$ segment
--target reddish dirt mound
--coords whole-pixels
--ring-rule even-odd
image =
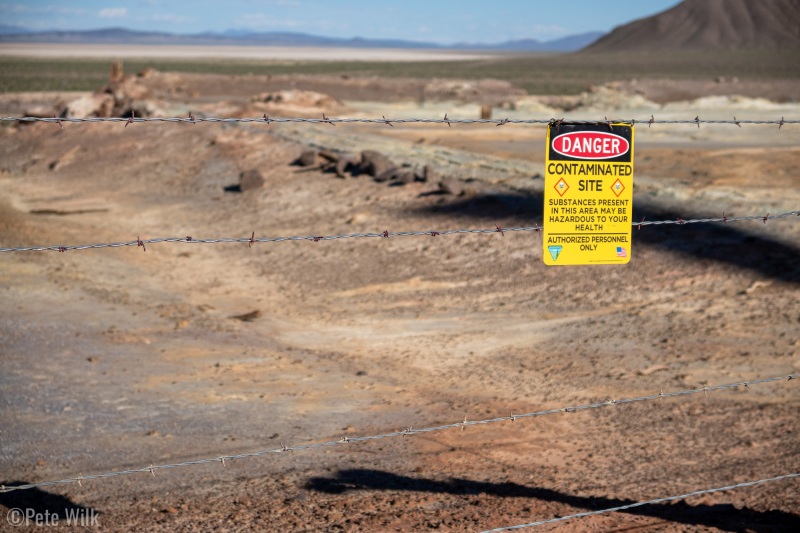
[[[686,0],[680,4],[662,13],[632,22],[617,28],[585,49],[584,52],[612,52],[686,50],[777,49],[789,49],[800,48],[800,0],[761,0],[757,2],[746,0]]]

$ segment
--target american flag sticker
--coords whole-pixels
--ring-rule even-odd
[[[627,257],[627,251],[625,247],[618,247],[620,246],[616,247],[616,253],[617,257],[623,257],[621,258]]]

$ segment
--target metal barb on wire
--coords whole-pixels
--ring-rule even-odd
[[[510,227],[501,227],[497,224],[495,228],[477,229],[464,229],[392,232],[385,230],[379,233],[364,233],[321,236],[315,235],[255,238],[255,231],[248,237],[237,238],[231,237],[201,239],[190,237],[166,237],[147,239],[138,239],[134,241],[77,245],[53,245],[0,248],[0,252],[45,251],[59,251],[125,247],[130,246],[145,246],[145,244],[168,243],[206,244],[221,243],[247,243],[250,248],[256,243],[292,241],[311,241],[315,242],[361,238],[378,238],[420,236],[433,236],[459,234],[483,234],[500,233],[504,236],[506,232],[519,232],[542,231],[544,226]],[[712,218],[647,221],[643,218],[641,221],[631,223],[640,231],[643,226],[676,225],[685,225],[702,223],[733,222],[752,220],[760,220],[765,223],[769,220],[777,220],[800,215],[800,209],[775,215],[770,214],[735,217],[725,216]]]
[[[568,407],[563,407],[480,420],[468,421],[466,417],[460,422],[416,429],[409,425],[401,431],[367,436],[343,438],[336,440],[287,447],[282,441],[279,448],[268,449],[252,452],[224,456],[226,461],[259,457],[271,454],[317,449],[331,446],[410,436],[415,434],[436,432],[452,429],[463,429],[468,426],[473,426],[495,424],[527,418],[534,418],[562,413],[570,413],[668,398],[685,397],[698,394],[741,387],[746,383],[748,388],[755,385],[794,380],[800,378],[800,374],[794,374],[746,381],[700,388],[683,390],[667,393],[661,391],[657,394],[591,403]],[[220,454],[213,457],[177,463],[154,465],[138,469],[120,470],[59,480],[30,483],[21,485],[0,487],[0,493],[76,483],[79,479],[83,481],[149,472],[155,477],[155,471],[207,464],[220,463]]]
[[[800,477],[800,473],[791,473],[753,481],[744,482],[726,486],[700,490],[680,495],[660,498],[594,511],[583,512],[556,518],[511,526],[502,527],[484,531],[481,533],[495,533],[545,525],[588,516],[598,515],[627,510],[646,505],[670,502],[671,501],[682,500],[690,497],[754,486],[770,482]]]
[[[765,218],[772,220],[779,218],[785,218],[795,216],[800,216],[800,211],[796,210],[775,215],[756,215],[737,217],[733,217],[727,216],[719,217],[692,219],[687,220],[680,218],[674,220],[654,221],[645,221],[644,219],[640,222],[634,222],[633,225],[640,226],[656,225],[673,224],[684,225],[700,223],[710,223],[721,222],[725,223],[729,222],[751,220],[760,220],[765,221]]]
[[[558,127],[565,122],[576,124],[593,124],[613,122],[630,123],[647,122],[649,127],[655,124],[690,124],[699,126],[701,124],[758,125],[778,125],[779,129],[788,124],[800,124],[800,119],[754,119],[750,120],[728,119],[700,119],[698,115],[693,119],[655,120],[653,115],[648,119],[578,119],[533,118],[525,119],[459,119],[449,118],[448,114],[439,119],[418,117],[414,118],[367,118],[345,117],[340,118],[328,117],[324,114],[321,118],[290,117],[270,118],[265,114],[261,117],[160,117],[138,117],[132,112],[130,117],[88,117],[84,118],[72,117],[50,117],[10,116],[0,117],[0,121],[12,122],[41,122],[58,124],[62,122],[81,123],[124,122],[126,126],[133,123],[151,123],[155,122],[172,123],[197,123],[201,122],[214,123],[302,123],[318,124],[324,123],[333,125],[351,123],[378,124],[448,124],[493,124],[497,125],[516,124],[532,124],[549,125]]]

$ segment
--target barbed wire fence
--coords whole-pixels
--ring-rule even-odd
[[[461,422],[414,429],[411,425],[400,431],[290,446],[281,443],[281,447],[240,454],[224,455],[176,463],[152,465],[146,467],[70,477],[65,479],[0,487],[0,493],[55,486],[127,475],[144,474],[155,476],[158,471],[218,463],[224,466],[228,462],[282,453],[350,445],[391,438],[404,438],[419,434],[456,429],[462,431],[472,426],[513,422],[521,419],[582,411],[669,398],[679,398],[726,389],[735,389],[799,379],[800,375],[788,375],[693,389],[584,404],[472,421],[465,419]],[[404,124],[445,124],[449,127],[461,124],[477,124],[501,126],[512,124],[559,126],[568,120],[551,118],[512,119],[452,119],[446,114],[441,118],[337,118],[322,114],[321,118],[291,117],[277,117],[227,118],[200,116],[189,113],[188,117],[56,117],[0,117],[0,122],[35,123],[51,123],[64,129],[64,124],[101,123],[123,123],[125,127],[135,124],[160,123],[194,124],[201,123],[285,124],[290,123],[321,124],[372,124],[392,127]],[[72,245],[29,246],[0,248],[0,252],[49,251],[65,251],[136,246],[146,251],[147,244],[170,243],[194,244],[245,243],[251,247],[255,244],[289,241],[311,241],[315,242],[362,238],[385,238],[419,236],[433,237],[460,234],[484,234],[543,231],[543,225],[520,227],[500,227],[480,229],[454,229],[419,231],[389,231],[320,236],[316,235],[299,235],[279,237],[256,237],[254,231],[247,237],[197,238],[191,236],[179,237],[160,237],[127,241]],[[590,511],[544,520],[489,530],[485,533],[520,529],[585,517],[627,510],[641,506],[684,499],[699,495],[750,487],[766,483],[800,477],[800,473],[788,473],[783,475],[629,504],[596,511]],[[744,125],[783,126],[800,124],[799,119],[736,119],[701,119],[699,115],[692,119],[657,119],[653,115],[644,119],[568,119],[569,123],[613,126],[619,123],[648,126],[665,125],[734,125],[740,128]],[[643,220],[631,224],[639,230],[647,226],[678,225],[739,222],[759,220],[764,222],[800,216],[800,209],[783,213],[734,217],[727,216],[691,219]]]
[[[545,520],[510,526],[501,527],[481,532],[483,533],[495,533],[522,529],[561,522],[578,518],[628,510],[647,505],[662,503],[686,499],[691,497],[755,486],[767,483],[800,477],[800,473],[790,473],[760,480],[743,482],[727,486],[700,490],[675,496],[665,497],[608,508],[600,510],[583,512]]]
[[[272,243],[290,241],[310,241],[315,242],[367,238],[384,238],[418,236],[430,236],[434,237],[458,234],[499,234],[503,235],[507,232],[523,232],[540,231],[544,229],[542,225],[521,227],[503,227],[495,225],[495,228],[473,229],[461,229],[393,232],[387,230],[377,233],[362,233],[331,235],[326,236],[304,235],[273,237],[256,237],[254,230],[249,237],[197,238],[191,236],[181,237],[165,237],[141,239],[137,236],[137,240],[129,241],[75,245],[61,245],[31,246],[0,248],[0,252],[51,251],[64,252],[72,250],[115,248],[134,246],[141,247],[145,252],[147,244],[168,243],[198,244],[245,243],[250,247],[257,243]],[[796,210],[777,214],[754,215],[735,217],[724,216],[711,218],[658,220],[652,221],[643,220],[633,222],[632,226],[638,229],[648,226],[679,225],[738,222],[758,220],[764,223],[771,220],[779,220],[800,215],[800,210]]]
[[[792,374],[785,376],[778,376],[700,388],[688,389],[666,393],[661,392],[651,395],[616,399],[610,398],[604,401],[549,409],[525,413],[472,421],[465,419],[460,422],[414,429],[413,425],[398,431],[374,435],[357,437],[343,437],[337,440],[302,445],[288,446],[282,443],[280,447],[242,454],[224,455],[176,463],[155,465],[127,470],[118,470],[97,474],[76,476],[71,478],[12,486],[0,486],[0,493],[74,483],[81,484],[83,481],[145,473],[155,476],[156,471],[216,463],[224,465],[228,462],[280,453],[309,450],[399,437],[403,438],[415,435],[454,429],[463,430],[468,427],[495,424],[564,413],[572,413],[614,406],[689,396],[729,389],[744,388],[748,390],[753,386],[765,384],[796,380],[800,378],[800,374]]]
[[[446,124],[450,126],[454,124],[488,124],[498,126],[510,124],[523,124],[558,125],[564,122],[576,124],[600,124],[611,125],[619,123],[635,124],[652,126],[657,124],[712,125],[775,125],[780,129],[785,125],[793,125],[800,124],[800,119],[762,119],[740,120],[734,116],[732,120],[726,119],[701,119],[698,115],[693,119],[657,119],[653,116],[643,119],[630,118],[626,119],[563,119],[548,118],[514,119],[510,118],[498,119],[467,119],[449,118],[446,113],[443,118],[390,118],[328,117],[323,113],[321,118],[295,117],[270,117],[265,114],[261,117],[216,117],[196,116],[190,113],[188,117],[56,117],[11,116],[0,117],[0,121],[30,123],[35,122],[52,123],[63,127],[63,123],[124,123],[126,128],[129,124],[148,123],[262,123],[269,124],[294,123],[327,124],[331,125],[360,123],[365,124],[383,124],[391,127],[397,124]]]

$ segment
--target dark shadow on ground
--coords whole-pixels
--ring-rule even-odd
[[[44,521],[45,514],[51,518],[46,522],[50,524],[54,522],[53,518],[57,517],[58,523],[64,525],[69,517],[74,517],[80,524],[83,517],[84,525],[91,525],[91,516],[100,517],[100,512],[74,503],[69,499],[61,495],[49,493],[38,488],[33,488],[5,493],[0,493],[0,506],[5,506],[8,510],[19,509],[23,514],[28,513],[28,519],[26,523],[30,525],[36,525],[35,515],[39,515],[40,521]],[[8,487],[28,484],[28,481],[3,481],[2,484]],[[13,518],[9,514],[8,519]]]
[[[532,498],[545,501],[562,503],[578,509],[589,510],[600,510],[635,503],[631,500],[623,500],[598,496],[576,496],[544,488],[529,487],[513,483],[494,483],[455,478],[445,481],[408,477],[377,470],[360,469],[340,470],[333,478],[316,477],[309,480],[306,489],[332,494],[339,494],[356,490],[381,490],[421,492],[460,495],[473,495],[484,494],[494,496]],[[759,533],[800,531],[800,516],[779,510],[759,511],[746,508],[738,509],[729,504],[701,505],[692,506],[682,501],[677,504],[651,504],[624,511],[629,514],[654,517],[673,522],[691,525],[715,527],[725,531],[740,532],[748,531]],[[531,522],[538,517],[532,516]]]
[[[632,245],[634,252],[637,245],[662,248],[700,260],[711,260],[758,272],[763,275],[790,283],[800,283],[800,249],[747,230],[762,221],[745,221],[741,222],[648,226],[633,230]],[[543,219],[543,198],[541,194],[491,192],[464,197],[441,196],[440,203],[416,210],[428,215],[464,216],[484,221],[490,226],[501,221],[525,226],[541,224]],[[669,220],[720,217],[722,213],[712,215],[689,212],[675,212],[637,199],[634,203],[633,220]],[[767,224],[790,224],[800,222],[793,217],[786,220],[767,222]],[[758,214],[759,213],[727,213],[728,217]]]

